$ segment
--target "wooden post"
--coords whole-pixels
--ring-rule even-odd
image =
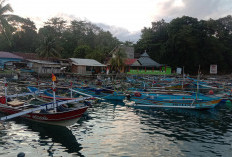
[[[52,74],[52,78],[53,86],[52,84],[53,96],[53,106],[55,110],[56,113],[57,111],[57,109],[56,106],[57,108],[56,103],[56,98],[55,89],[56,91],[55,87],[56,89],[55,84],[56,78],[54,74]]]
[[[8,86],[6,78],[4,76],[4,80],[5,86],[4,84],[5,91],[5,95],[6,105],[7,103],[7,86]]]

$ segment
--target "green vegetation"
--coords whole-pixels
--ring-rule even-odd
[[[24,19],[12,14],[8,15],[7,12],[11,12],[13,11],[9,4],[4,4],[4,0],[0,0],[0,51],[17,52],[37,53],[39,56],[48,58],[49,57],[53,57],[68,58],[72,57],[87,58],[91,58],[103,62],[111,56],[109,53],[115,47],[121,43],[118,39],[114,37],[110,32],[104,31],[99,27],[89,22],[73,20],[74,21],[68,22],[62,18],[56,17],[52,18],[45,22],[43,27],[41,27],[38,31],[33,21],[29,19]]]
[[[152,22],[152,27],[142,29],[141,39],[135,44],[128,41],[122,44],[133,46],[135,47],[135,52],[140,54],[146,50],[152,59],[162,64],[168,65],[175,69],[177,67],[185,67],[185,73],[197,73],[199,64],[203,73],[209,73],[210,64],[217,64],[219,73],[231,73],[232,61],[232,17],[228,16],[215,20],[211,19],[207,20],[199,20],[193,17],[183,16],[174,19],[168,23],[163,20]],[[19,17],[19,16],[6,13],[14,11],[9,4],[4,4],[5,0],[0,0],[0,51],[17,52],[24,52],[37,53],[43,57],[54,57],[67,58],[74,57],[95,59],[102,63],[108,60],[113,55],[109,53],[117,46],[122,43],[108,31],[104,31],[97,26],[89,22],[75,20],[68,22],[61,18],[57,17],[52,18],[45,22],[43,27],[41,27],[38,31],[33,21]],[[123,66],[122,62],[123,56],[118,54],[111,62],[115,70],[120,70]]]
[[[125,65],[124,63],[124,59],[126,58],[126,55],[124,51],[119,47],[120,48],[118,48],[113,52],[113,56],[110,61],[110,66],[111,64],[112,70],[113,70],[117,72],[123,71],[122,70]]]
[[[163,66],[161,71],[159,70],[145,70],[147,71],[143,70],[131,70],[128,72],[126,73],[129,74],[141,74],[148,75],[146,74],[151,75],[149,74],[154,75],[170,75],[171,73],[171,68],[170,67],[166,67],[166,73],[165,70],[165,66],[164,68]]]
[[[217,20],[210,19],[206,21],[202,20],[198,21],[198,19],[186,16],[182,16],[184,17],[173,19],[169,24],[163,20],[155,22],[152,22],[152,28],[143,28],[141,38],[137,43],[135,47],[136,52],[143,52],[144,49],[146,49],[151,58],[162,64],[166,64],[174,68],[179,67],[185,67],[185,72],[190,73],[196,73],[200,64],[201,70],[205,73],[209,73],[210,64],[218,64],[218,70],[222,73],[231,73],[232,61],[232,17],[228,16]]]

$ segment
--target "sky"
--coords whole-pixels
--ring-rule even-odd
[[[36,23],[37,27],[41,27],[45,21],[53,17],[60,17],[71,20],[86,20],[98,25],[105,30],[109,30],[115,37],[122,41],[130,41],[135,42],[139,40],[141,34],[141,30],[145,27],[151,27],[151,22],[154,22],[163,19],[168,22],[175,18],[184,16],[185,15],[200,19],[208,20],[209,18],[216,19],[232,14],[232,0],[6,0],[6,3],[11,4],[15,14],[27,18],[29,18]]]

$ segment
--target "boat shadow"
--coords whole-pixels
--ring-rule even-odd
[[[48,139],[50,138],[53,143],[57,143],[61,144],[62,147],[67,148],[64,150],[68,153],[75,153],[79,156],[83,156],[80,152],[82,149],[80,142],[79,144],[76,138],[73,134],[71,130],[70,130],[66,127],[49,125],[47,124],[36,123],[30,122],[26,122],[28,129],[34,132],[37,132],[40,139],[40,145],[44,145],[44,143],[43,141]]]
[[[13,121],[17,124],[19,124],[27,126],[27,130],[30,131],[37,133],[39,137],[39,139],[38,141],[40,146],[43,146],[48,145],[48,142],[45,142],[48,140],[54,144],[50,145],[49,143],[50,148],[46,151],[50,154],[53,154],[53,145],[57,145],[57,144],[64,148],[63,151],[68,153],[71,154],[71,153],[81,157],[85,156],[80,153],[80,152],[82,149],[82,147],[80,143],[78,143],[77,139],[69,128],[63,126],[59,126],[46,124],[41,123],[28,120],[21,118],[14,118]]]

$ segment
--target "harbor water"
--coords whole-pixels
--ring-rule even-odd
[[[0,130],[0,156],[9,157],[17,156],[18,152],[23,152],[28,156],[38,157],[45,156],[84,156],[88,157],[95,156],[137,156],[141,157],[158,156],[168,156],[177,157],[184,156],[191,157],[204,156],[211,157],[215,156],[232,157],[232,108],[231,104],[221,104],[214,109],[206,111],[171,109],[132,108],[126,106],[122,103],[117,102],[109,103],[104,102],[96,104],[91,108],[89,108],[87,113],[74,125],[67,127],[52,126],[29,121],[24,119],[18,118],[4,123]]]

